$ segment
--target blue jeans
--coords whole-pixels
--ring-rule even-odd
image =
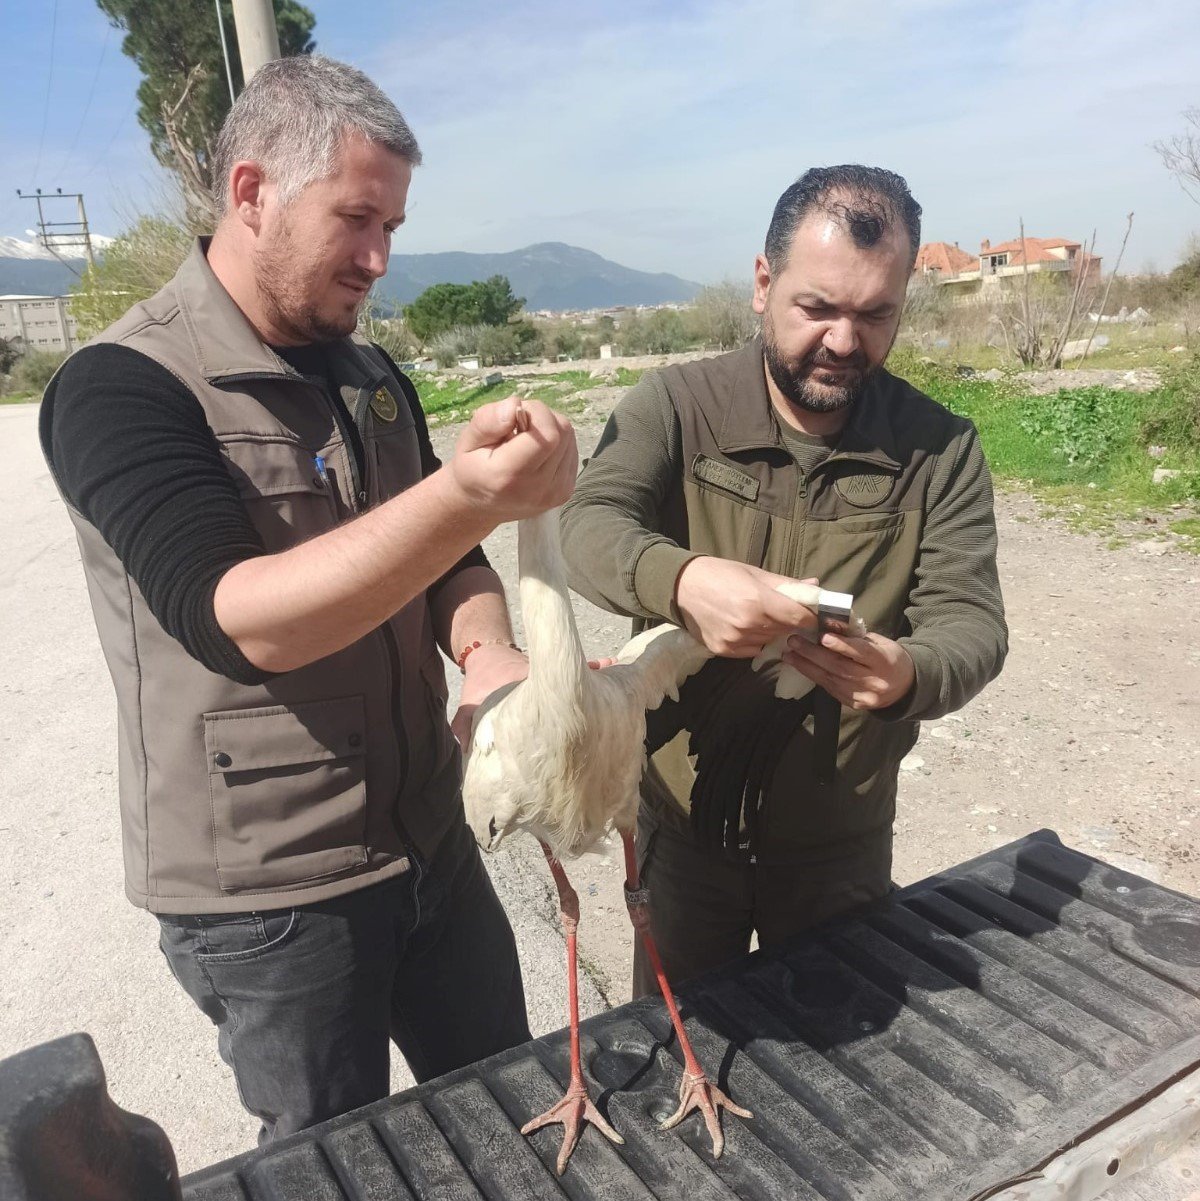
[[[159,916],[162,949],[177,980],[218,1029],[219,1053],[233,1071],[243,1106],[262,1120],[261,1144],[385,1097],[389,1087],[389,1037],[421,1082],[530,1039],[523,986],[512,929],[484,869],[478,847],[465,824],[448,834],[431,865],[414,856],[411,871],[332,900],[290,909],[237,914]]]

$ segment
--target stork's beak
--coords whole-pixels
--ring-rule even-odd
[[[484,849],[490,853],[495,851],[503,837],[503,831],[498,830],[496,825],[495,818],[491,816],[488,825],[489,840]]]

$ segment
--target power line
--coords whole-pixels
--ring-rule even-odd
[[[54,0],[52,18],[48,77],[41,131],[33,178],[35,184],[39,172],[47,125],[53,78],[58,0]]]
[[[86,181],[106,159],[109,151],[122,131],[125,124],[137,104],[137,95],[135,94],[124,114],[115,127],[112,135],[102,151],[82,177],[82,181]]]
[[[70,148],[58,168],[57,174],[61,177],[78,144],[87,117],[94,98],[100,74],[105,58],[107,47],[114,27],[109,22],[106,26],[105,37],[86,102]]]

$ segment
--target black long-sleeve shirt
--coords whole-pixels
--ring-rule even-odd
[[[197,397],[175,375],[150,358],[125,346],[102,344],[80,350],[63,368],[56,387],[49,449],[57,477],[70,503],[97,528],[139,588],[157,621],[195,658],[211,670],[243,683],[260,683],[273,675],[254,666],[219,626],[212,601],[221,576],[238,563],[267,552],[248,516]],[[326,353],[318,346],[272,349],[302,374],[327,379]],[[413,394],[409,399],[419,442],[423,477],[441,467],[428,434],[426,419]],[[454,574],[467,566],[489,566],[482,549],[476,546],[430,589],[431,595]],[[335,387],[325,386],[332,403],[342,407],[347,429],[354,426]]]

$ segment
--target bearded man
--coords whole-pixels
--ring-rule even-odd
[[[635,618],[634,627],[666,619],[685,625],[719,657],[685,686],[679,702],[652,716],[652,756],[643,782],[638,841],[643,883],[653,891],[652,927],[670,978],[683,980],[748,951],[753,933],[768,948],[809,926],[880,898],[889,890],[898,768],[917,738],[919,723],[963,706],[1000,671],[1008,644],[999,584],[991,482],[975,428],[886,370],[920,237],[920,209],[901,176],[881,169],[851,165],[809,170],[781,195],[755,268],[753,307],[761,316],[761,335],[740,351],[647,374],[618,404],[562,518],[573,587],[599,605]],[[795,635],[799,616],[774,587],[788,578],[818,579],[823,588],[852,594],[866,635],[828,629],[815,641]],[[753,673],[748,662],[773,640],[790,634],[785,661],[816,685],[802,700],[776,700],[773,673]],[[656,981],[639,949],[635,954],[634,995],[652,992]]]
[[[499,583],[478,544],[496,525],[560,505],[573,487],[577,455],[569,422],[528,400],[529,430],[514,431],[515,399],[478,409],[444,468],[434,455],[415,388],[383,351],[354,333],[370,285],[384,274],[420,149],[392,101],[360,71],[324,58],[300,56],[264,65],[234,103],[218,138],[214,170],[222,216],[212,239],[201,237],[173,280],[68,360],[48,389],[41,412],[42,447],[76,528],[93,611],[117,695],[122,829],[127,896],[157,916],[161,948],[177,980],[218,1029],[218,1047],[266,1141],[386,1096],[391,1038],[421,1081],[529,1039],[516,942],[463,816],[459,751],[448,723],[441,649],[464,670],[464,721],[479,698],[524,674]]]

